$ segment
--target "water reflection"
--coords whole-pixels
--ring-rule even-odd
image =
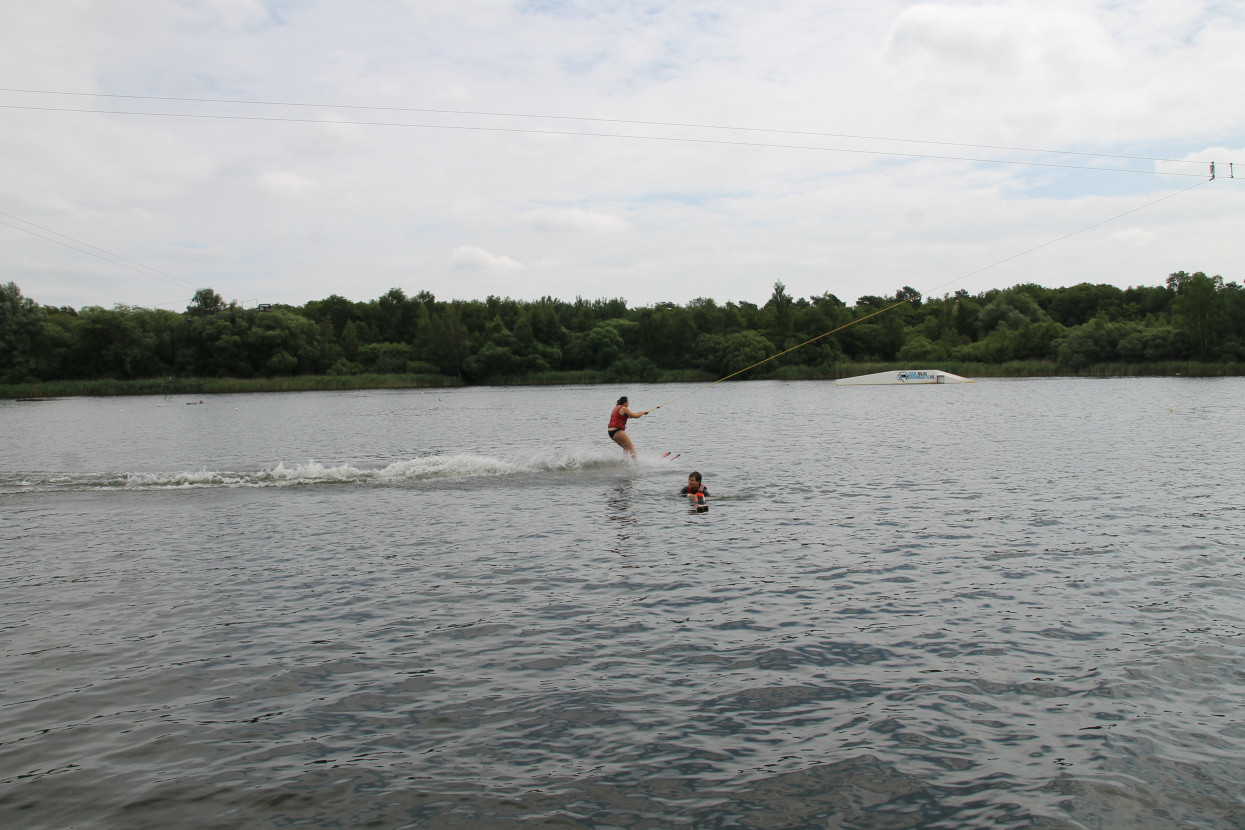
[[[638,521],[633,506],[633,500],[635,496],[635,484],[631,479],[618,481],[607,495],[607,518],[611,524],[618,542],[618,547],[610,548],[610,552],[622,555],[629,555],[625,548],[634,535],[633,531]]]

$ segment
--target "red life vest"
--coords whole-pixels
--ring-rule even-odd
[[[627,416],[622,414],[623,405],[616,405],[611,414],[610,420],[608,425],[608,429],[617,429],[626,430]]]

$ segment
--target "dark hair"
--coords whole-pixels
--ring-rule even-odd
[[[698,483],[702,483],[703,481],[702,477],[700,472],[694,471],[689,474],[689,478],[695,479]]]
[[[616,405],[625,405],[628,401],[627,396],[623,396],[617,400]]]

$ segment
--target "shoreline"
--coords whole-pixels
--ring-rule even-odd
[[[659,371],[655,377],[626,377],[607,371],[551,372],[493,379],[472,385],[457,377],[424,374],[414,375],[309,375],[269,378],[162,378],[123,380],[108,379],[53,381],[0,385],[0,399],[28,402],[36,402],[65,397],[105,397],[147,395],[190,395],[382,389],[457,388],[472,386],[516,386],[597,385],[627,383],[714,383],[718,379],[702,372],[683,370]],[[1196,378],[1245,376],[1245,363],[1166,362],[1153,364],[1097,364],[1077,370],[1042,361],[989,364],[948,361],[938,364],[942,370],[973,378],[1085,377],[1090,378],[1151,377],[1185,377]],[[782,367],[739,380],[832,380],[864,374],[911,369],[909,364],[879,363],[843,363],[827,368],[800,366]]]

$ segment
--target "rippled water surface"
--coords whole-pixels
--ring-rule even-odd
[[[995,380],[964,386],[838,388],[826,383],[734,383],[699,391],[687,386],[522,388],[220,396],[189,406],[186,399],[135,398],[0,404],[0,826],[7,828],[490,827],[633,828],[1245,828],[1245,554],[1243,546],[1245,379]],[[612,399],[625,392],[638,409],[670,403],[629,428],[643,460],[626,464],[604,434]],[[675,494],[692,468],[704,472],[711,507],[698,514]]]

